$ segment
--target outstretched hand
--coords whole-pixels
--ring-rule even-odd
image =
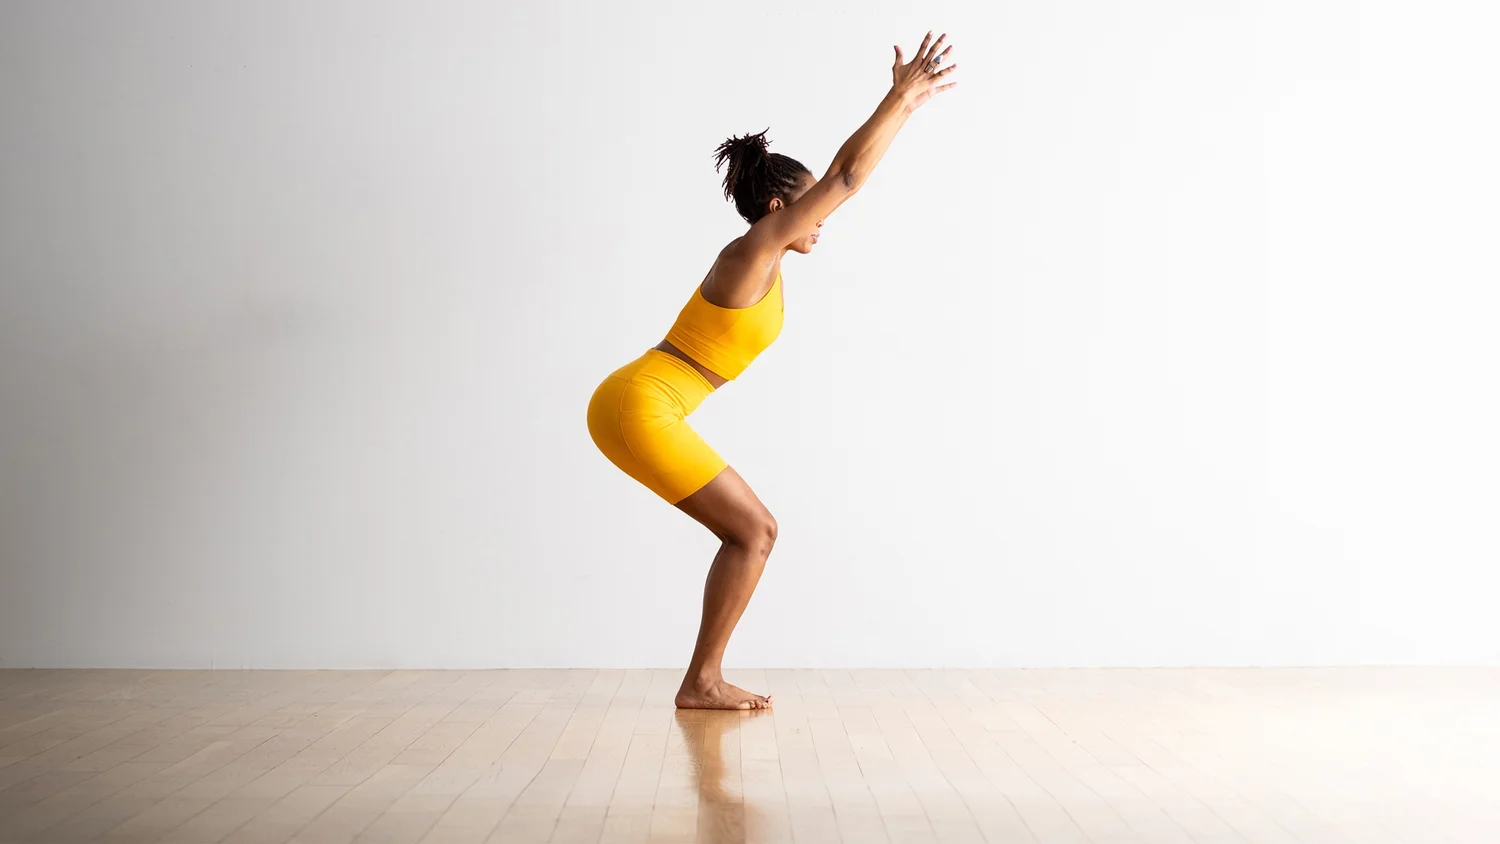
[[[915,58],[909,63],[903,63],[903,54],[899,45],[895,46],[895,62],[892,69],[894,89],[900,93],[909,110],[913,111],[937,94],[955,86],[958,82],[937,83],[958,67],[954,64],[938,69],[952,48],[951,44],[944,49],[946,34],[941,34],[934,43],[930,30],[924,38]]]

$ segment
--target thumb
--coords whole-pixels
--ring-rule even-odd
[[[895,52],[895,62],[896,66],[900,66],[903,62],[903,55],[899,45],[893,45]]]

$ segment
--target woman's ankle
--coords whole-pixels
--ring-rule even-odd
[[[706,691],[713,688],[723,681],[722,670],[705,668],[696,670],[690,668],[685,675],[682,685],[684,689],[690,689],[698,691]]]

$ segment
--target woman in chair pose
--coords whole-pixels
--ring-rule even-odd
[[[675,702],[681,708],[754,709],[769,707],[773,700],[724,682],[721,664],[726,645],[758,582],[777,536],[777,522],[742,477],[687,425],[686,418],[713,391],[740,375],[756,356],[777,338],[783,323],[782,261],[787,252],[810,253],[825,218],[858,191],[910,115],[936,94],[957,84],[940,81],[958,66],[941,66],[951,48],[929,32],[909,64],[896,46],[892,86],[868,120],[841,146],[821,180],[793,158],[769,151],[765,133],[727,139],[717,150],[717,167],[725,168],[724,193],[751,227],[725,246],[661,342],[605,378],[591,397],[587,417],[589,432],[597,446],[614,465],[709,529],[722,543],[708,572],[697,644]]]

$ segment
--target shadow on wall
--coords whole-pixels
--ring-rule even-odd
[[[390,419],[358,415],[350,381],[370,366],[335,342],[349,333],[340,314],[312,303],[245,294],[233,307],[196,311],[183,304],[151,316],[120,315],[112,324],[35,320],[21,347],[29,356],[0,370],[0,394],[11,411],[0,437],[0,524],[0,558],[8,561],[0,597],[0,638],[12,646],[0,654],[2,665],[210,667],[219,630],[255,629],[253,605],[296,586],[295,570],[304,572],[308,596],[321,595],[322,574],[308,562],[341,558],[339,522],[359,522],[352,496],[325,495],[321,511],[298,503],[298,490],[338,482],[368,488],[369,456],[399,441]],[[80,641],[99,643],[76,665]]]

